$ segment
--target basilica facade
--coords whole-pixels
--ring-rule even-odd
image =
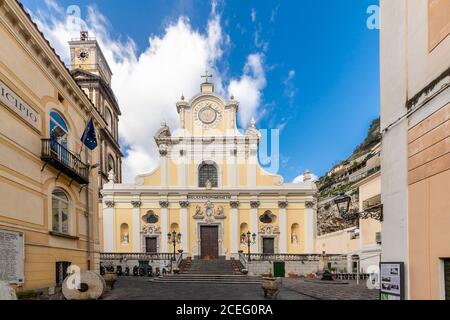
[[[108,182],[103,189],[103,244],[105,253],[159,253],[173,252],[173,242],[169,242],[169,235],[176,231],[175,250],[182,250],[185,257],[208,259],[237,257],[240,250],[247,252],[248,241],[242,235],[250,235],[251,253],[288,254],[314,253],[315,221],[314,196],[317,188],[306,171],[304,182],[299,184],[287,184],[281,176],[268,173],[261,168],[258,161],[258,151],[261,141],[261,134],[253,119],[246,131],[242,132],[237,129],[237,115],[240,104],[232,97],[228,100],[214,92],[214,85],[207,81],[201,85],[201,91],[188,102],[183,96],[176,106],[180,121],[178,130],[172,131],[164,122],[154,137],[160,153],[159,165],[153,172],[136,177],[135,184],[118,184],[112,171]]]

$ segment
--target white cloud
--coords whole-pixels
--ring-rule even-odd
[[[303,183],[304,181],[304,175],[302,175],[304,174],[300,175],[294,179],[292,183],[296,184]],[[319,180],[319,179],[315,174],[311,174],[312,181],[315,182]]]
[[[264,67],[264,58],[263,54],[258,53],[249,55],[243,70],[243,74],[239,80],[231,80],[228,88],[228,92],[236,97],[240,102],[239,120],[242,126],[246,127],[251,120],[252,116],[257,117],[256,111],[260,106],[262,98],[262,91],[265,87],[267,83]]]
[[[53,7],[53,13],[46,10],[39,10],[32,16],[41,30],[64,61],[70,64],[70,54],[67,41],[79,36],[80,30],[88,30],[91,37],[96,37],[100,44],[113,72],[112,86],[122,110],[119,131],[122,147],[126,146],[127,153],[123,160],[123,168],[124,182],[132,182],[136,175],[151,172],[158,164],[159,154],[153,139],[154,135],[159,128],[162,121],[167,121],[173,132],[178,126],[178,116],[175,105],[182,93],[188,98],[199,92],[200,76],[207,68],[213,73],[217,92],[225,94],[224,78],[217,66],[229,46],[230,40],[228,35],[224,33],[221,24],[221,17],[213,3],[206,30],[204,32],[193,29],[188,18],[182,17],[168,24],[162,34],[149,37],[149,45],[138,55],[133,39],[120,40],[113,39],[109,32],[110,26],[108,20],[95,7],[89,6],[85,21],[79,19],[73,11],[66,16],[63,9],[53,0],[46,0],[48,7]],[[232,92],[241,103],[240,116],[242,123],[247,123],[259,106],[266,82],[262,55],[257,53],[248,56],[242,77],[238,80],[232,80],[228,87],[228,92]]]
[[[255,9],[253,8],[252,7],[251,14],[251,19],[253,23],[256,22],[256,16],[257,14]]]
[[[284,84],[284,94],[288,99],[290,104],[292,105],[293,103],[298,90],[294,84],[293,83],[293,79],[295,78],[296,74],[295,70],[289,70],[288,75],[283,82]]]

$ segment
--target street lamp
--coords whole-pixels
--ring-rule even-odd
[[[383,221],[383,205],[379,204],[368,208],[361,212],[350,212],[350,207],[351,197],[343,193],[335,198],[334,202],[337,207],[339,213],[341,217],[347,220],[362,219],[369,219],[369,218],[377,220],[381,222]]]
[[[253,234],[249,231],[245,234],[246,233],[242,233],[241,237],[242,243],[246,243],[248,247],[248,261],[251,261],[251,255],[250,249],[251,251],[251,245],[256,243],[256,236],[257,236],[254,232]]]
[[[180,243],[181,243],[181,237],[182,237],[181,233],[177,233],[175,230],[171,233],[169,233],[167,234],[169,243],[172,243],[173,247],[173,261],[176,261],[176,245]]]

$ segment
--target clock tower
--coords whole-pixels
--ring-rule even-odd
[[[90,38],[87,31],[81,31],[79,39],[75,39],[69,42],[71,54],[71,74],[79,85],[90,99],[97,110],[102,116],[108,124],[107,128],[101,130],[98,137],[100,153],[100,159],[95,159],[100,165],[100,170],[99,189],[101,190],[104,184],[108,182],[108,177],[113,173],[116,182],[121,182],[122,178],[121,162],[122,154],[120,148],[119,141],[118,124],[121,113],[119,105],[111,86],[112,72],[98,43],[95,38]]]
[[[71,69],[80,69],[88,71],[99,76],[109,85],[111,85],[112,72],[95,37],[90,39],[87,31],[82,31],[80,34],[80,39],[76,39],[69,42],[71,54]]]

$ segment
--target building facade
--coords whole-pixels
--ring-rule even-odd
[[[347,256],[347,269],[338,271],[352,273],[371,273],[370,267],[379,265],[381,254],[381,242],[382,244],[381,234],[382,222],[371,218],[367,219],[359,219],[356,226],[323,235],[317,236],[315,243],[316,253],[338,254]],[[381,172],[377,171],[356,183],[355,186],[358,190],[358,211],[362,213],[366,209],[380,205],[381,201]]]
[[[100,160],[99,189],[101,190],[104,184],[108,182],[108,172],[114,171],[116,182],[121,183],[122,179],[122,154],[120,149],[118,125],[121,112],[117,99],[111,87],[111,82],[113,74],[106,60],[98,43],[95,38],[89,38],[88,32],[82,31],[79,39],[76,39],[69,42],[71,54],[71,64],[70,68],[72,75],[79,85],[89,97],[97,111],[103,118],[107,124],[107,128],[102,128],[99,133],[99,146]]]
[[[98,215],[99,173],[95,165],[101,161],[98,147],[94,152],[83,153],[81,139],[89,118],[93,119],[97,132],[109,126],[52,48],[21,5],[15,0],[0,1],[0,196],[0,278],[14,284],[18,290],[47,289],[61,285],[69,265],[78,266],[81,270],[98,269],[100,245]]]
[[[383,136],[382,149],[382,165],[381,186],[385,217],[382,232],[383,241],[382,260],[386,262],[403,262],[405,266],[405,297],[412,299],[444,299],[450,297],[450,233],[450,199],[447,194],[450,187],[450,126],[450,2],[446,0],[402,0],[396,1],[382,0],[381,5],[381,124]]]
[[[172,133],[169,127],[164,122],[154,138],[160,153],[160,164],[153,172],[137,177],[134,184],[116,184],[112,175],[110,182],[103,187],[103,209],[104,251],[109,253],[158,252],[173,252],[173,247],[168,242],[168,233],[176,232],[179,236],[176,245],[176,250],[183,250],[184,256],[208,259],[237,257],[240,250],[247,252],[247,246],[241,236],[248,233],[255,236],[251,246],[251,253],[314,253],[314,196],[316,188],[308,173],[303,184],[285,184],[282,177],[270,174],[261,169],[258,163],[258,151],[261,135],[253,120],[245,133],[238,132],[236,120],[239,104],[232,96],[228,101],[214,92],[213,84],[206,82],[201,85],[201,92],[189,101],[182,99],[176,105],[180,119],[179,129]]]

